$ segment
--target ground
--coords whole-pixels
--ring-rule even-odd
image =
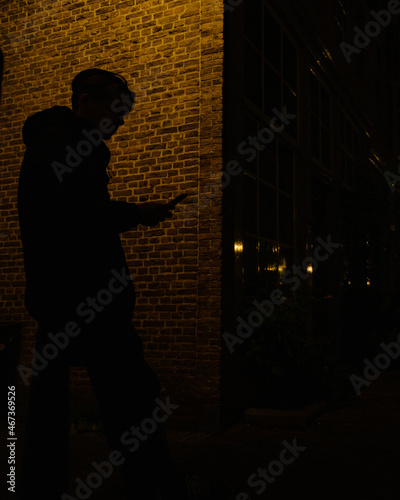
[[[400,371],[388,371],[383,373],[362,394],[342,407],[331,408],[319,416],[312,424],[305,428],[273,428],[265,423],[251,424],[244,419],[236,425],[218,435],[191,432],[167,428],[172,453],[180,469],[190,476],[197,476],[212,483],[224,483],[233,486],[235,500],[351,500],[399,500],[400,494],[398,475],[400,460]],[[76,478],[86,479],[93,470],[91,465],[93,461],[100,462],[108,457],[110,452],[100,432],[87,431],[70,436],[71,485],[76,485]],[[99,488],[89,497],[93,500],[118,499],[123,497],[117,469],[110,477],[104,480]],[[6,423],[1,421],[2,461],[6,453]],[[5,474],[2,466],[1,498],[16,498],[5,491]]]

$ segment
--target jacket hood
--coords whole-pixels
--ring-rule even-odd
[[[40,134],[48,130],[52,130],[55,126],[59,127],[65,125],[69,127],[76,125],[78,128],[83,119],[76,116],[74,112],[69,108],[65,106],[54,106],[54,107],[38,112],[27,118],[22,130],[22,137],[25,144],[27,146]]]

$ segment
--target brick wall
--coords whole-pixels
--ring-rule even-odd
[[[0,185],[1,189],[0,320],[23,323],[23,362],[28,364],[35,324],[24,309],[23,300],[25,282],[16,203],[19,170],[24,151],[21,133],[23,123],[30,114],[54,105],[70,105],[70,83],[75,74],[89,67],[99,67],[123,74],[137,95],[135,109],[119,132],[108,144],[112,154],[111,166],[116,174],[109,187],[112,198],[134,202],[168,200],[183,192],[193,191],[198,194],[193,203],[156,228],[143,230],[141,226],[121,236],[137,291],[137,306],[134,321],[145,342],[147,358],[160,376],[165,391],[182,404],[177,420],[198,426],[217,426],[219,409],[221,206],[221,193],[217,186],[222,166],[222,112],[223,0],[159,0],[97,1],[12,1],[2,2],[0,36],[5,65],[1,113]],[[73,372],[74,389],[89,390],[88,380],[83,369]]]

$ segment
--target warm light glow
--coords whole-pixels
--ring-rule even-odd
[[[243,251],[243,242],[235,242],[234,247],[235,254],[236,253],[242,253]]]
[[[367,278],[367,286],[370,286],[371,284],[371,282],[369,278]]]
[[[331,54],[329,50],[328,49],[324,49],[324,53],[326,57],[332,61],[333,61],[333,59]]]
[[[308,274],[312,274],[313,272],[313,268],[312,264],[308,264],[307,268],[307,272]]]
[[[374,153],[373,154],[374,158],[380,163],[382,163],[382,162],[378,155]]]
[[[281,256],[280,261],[280,266],[279,264],[278,269],[280,276],[281,277],[282,277],[284,273],[287,268],[287,264],[286,259],[284,256]]]

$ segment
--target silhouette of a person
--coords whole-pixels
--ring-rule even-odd
[[[173,205],[165,203],[133,203],[111,200],[108,192],[110,151],[104,142],[113,136],[133,107],[134,97],[123,76],[100,69],[89,69],[77,74],[72,83],[72,108],[56,106],[37,113],[27,119],[23,128],[23,139],[27,147],[20,172],[18,194],[18,208],[26,278],[25,306],[37,323],[35,356],[32,364],[30,400],[19,498],[32,500],[61,498],[68,491],[69,367],[76,365],[86,366],[100,407],[106,437],[111,449],[120,459],[117,465],[124,477],[127,498],[152,500],[160,490],[166,499],[186,498],[185,488],[181,486],[168,449],[162,424],[158,421],[149,434],[136,437],[139,446],[127,446],[127,432],[141,428],[142,422],[152,416],[159,396],[159,380],[144,359],[142,342],[131,322],[136,297],[119,234],[140,224],[154,226],[172,216]],[[72,498],[78,486],[76,481],[72,486]],[[81,482],[81,496],[87,491]]]

